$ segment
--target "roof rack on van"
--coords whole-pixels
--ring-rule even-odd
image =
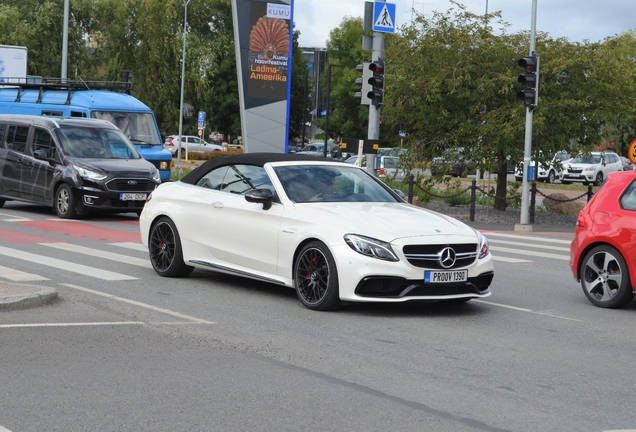
[[[28,82],[7,80],[7,82],[0,82],[0,87],[18,88],[18,92],[16,97],[15,102],[20,102],[23,90],[34,89],[40,91],[36,103],[41,103],[44,90],[64,90],[68,92],[67,99],[65,103],[66,105],[70,104],[71,98],[74,91],[85,90],[106,90],[125,93],[130,95],[133,87],[132,82],[99,81],[67,80],[59,78],[51,78],[29,77]]]

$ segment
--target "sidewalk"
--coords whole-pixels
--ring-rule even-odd
[[[56,289],[48,287],[14,283],[5,283],[0,281],[0,312],[7,310],[15,310],[31,308],[43,305],[58,299],[58,293]]]

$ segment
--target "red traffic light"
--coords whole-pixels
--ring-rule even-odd
[[[523,58],[518,61],[518,65],[526,69],[526,71],[532,73],[532,72],[536,72],[538,63],[537,61],[537,57],[535,55]]]
[[[369,69],[375,74],[380,75],[384,74],[384,63],[382,62],[373,62],[369,64]]]

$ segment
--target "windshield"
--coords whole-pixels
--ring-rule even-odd
[[[158,134],[155,118],[151,113],[123,112],[106,111],[92,111],[90,117],[109,121],[117,127],[134,143],[143,143],[153,145],[163,145]]]
[[[295,165],[293,166],[279,166],[274,169],[284,188],[286,195],[293,201],[297,203],[320,201],[321,202],[399,202],[383,184],[362,170],[355,167],[341,166],[309,165]]]
[[[70,126],[62,125],[61,129],[57,129],[57,134],[65,155],[78,158],[115,159],[137,159],[141,158],[135,147],[126,138],[119,130]]]
[[[600,164],[601,162],[601,156],[599,155],[592,155],[587,157],[580,155],[572,159],[570,163],[594,164]]]

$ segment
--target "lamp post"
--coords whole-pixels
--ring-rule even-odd
[[[179,129],[179,146],[177,152],[178,156],[176,160],[181,161],[182,136],[183,116],[184,94],[185,71],[186,53],[186,43],[187,21],[187,7],[190,1],[191,0],[185,0],[184,4],[185,10],[183,32],[183,40],[182,63],[181,83],[180,102]]]
[[[69,9],[69,0],[65,0],[64,3],[63,20],[64,18],[63,27],[63,38],[62,57],[61,74],[62,82],[66,82],[67,76],[67,68],[68,46],[68,31]]]

